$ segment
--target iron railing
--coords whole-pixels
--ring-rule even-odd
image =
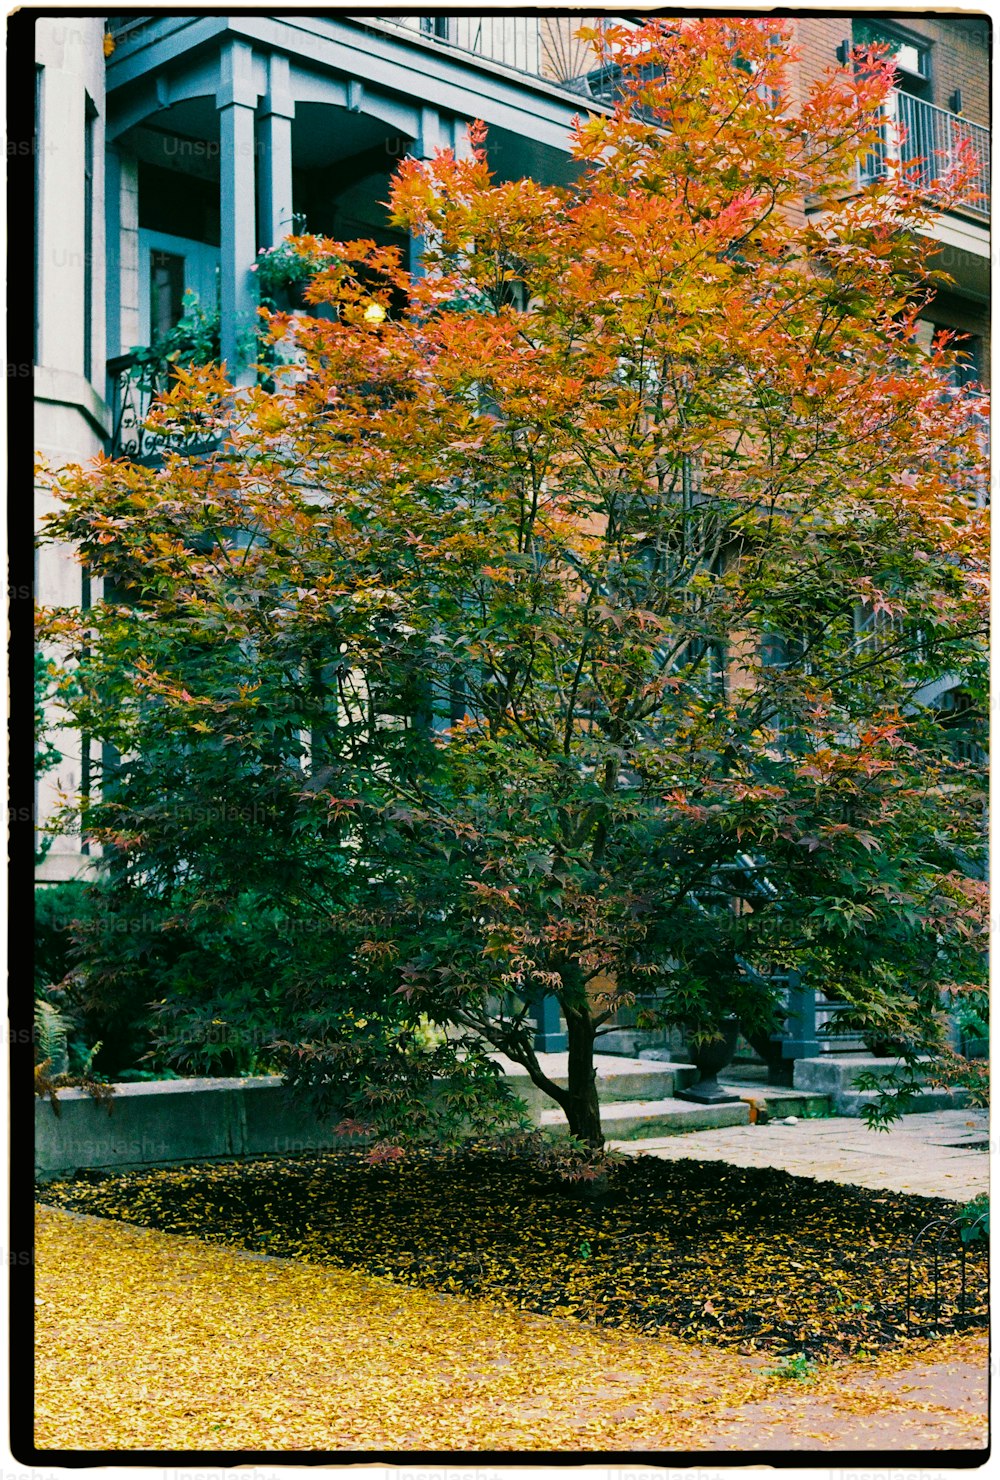
[[[878,144],[862,163],[860,172],[862,185],[884,177],[889,160],[898,160],[909,169],[910,177],[933,198],[937,184],[964,154],[972,159],[973,169],[957,203],[964,209],[988,219],[990,211],[990,162],[989,129],[907,93],[894,90],[885,106]]]
[[[559,16],[498,14],[488,16],[466,15],[434,16],[402,15],[376,17],[377,21],[420,36],[450,50],[487,61],[525,75],[585,94],[591,91],[588,79],[597,59],[592,44],[579,39],[577,33],[583,25],[600,29],[621,18],[613,17]]]
[[[108,442],[108,456],[125,457],[140,463],[158,462],[168,450],[193,455],[203,454],[217,447],[220,439],[217,431],[201,433],[193,431],[182,434],[170,433],[147,426],[147,419],[155,400],[169,389],[170,372],[166,365],[151,363],[146,355],[132,353],[109,360],[106,367],[109,405],[111,409],[111,435]]]
[[[498,65],[518,73],[584,94],[589,92],[587,75],[595,66],[596,58],[593,46],[576,36],[582,25],[600,29],[623,18],[608,16],[534,16],[497,13],[483,16],[464,14],[426,16],[413,14],[349,18],[363,25],[390,26],[430,41],[443,48]],[[116,11],[105,23],[117,46],[132,41],[157,20],[154,14]]]

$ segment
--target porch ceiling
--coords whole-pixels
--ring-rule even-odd
[[[402,32],[390,35],[365,25],[361,19],[335,14],[302,16],[253,14],[154,16],[122,40],[107,64],[107,85],[112,136],[161,108],[191,97],[191,72],[198,72],[197,91],[205,93],[205,64],[227,39],[247,41],[261,58],[270,51],[289,57],[293,98],[321,103],[316,90],[328,89],[330,104],[343,104],[345,83],[360,80],[366,97],[394,102],[405,111],[429,107],[458,118],[481,118],[489,125],[564,155],[568,150],[568,129],[584,100],[542,80],[515,74],[471,56],[436,48]],[[380,107],[362,104],[358,112],[380,116]],[[158,97],[151,97],[150,82],[155,79]]]

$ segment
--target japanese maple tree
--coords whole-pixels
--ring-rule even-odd
[[[593,1054],[622,1004],[708,1040],[730,1014],[760,1043],[781,1028],[783,974],[835,990],[861,1028],[917,1051],[944,1051],[947,997],[979,982],[984,928],[979,866],[983,794],[973,746],[960,753],[933,696],[959,686],[973,716],[985,690],[981,396],[949,383],[960,345],[923,347],[916,324],[935,288],[928,218],[962,183],[962,159],[927,193],[894,164],[860,190],[858,161],[877,150],[891,63],[871,52],[793,97],[781,21],[689,18],[607,31],[602,43],[621,80],[618,102],[574,128],[575,185],[494,181],[479,128],[471,158],[403,162],[392,184],[392,219],[424,240],[423,274],[413,278],[392,249],[302,238],[301,252],[326,263],[306,294],[335,313],[267,316],[286,360],[253,390],[233,394],[221,369],[183,370],[152,418],[173,450],[154,468],[113,461],[61,473],[52,536],[73,542],[106,589],[91,611],[48,613],[44,631],[78,655],[73,717],[124,757],[103,792],[82,802],[84,828],[103,845],[112,911],[139,899],[148,928],[127,958],[108,934],[85,943],[81,974],[95,992],[138,973],[156,1000],[164,1043],[221,1013],[219,991],[282,1044],[290,1074],[390,1134],[429,1123],[427,1073],[459,1120],[499,1086],[487,1053],[509,1054],[564,1111],[574,1135],[602,1143]],[[556,998],[568,1032],[568,1088],[547,1077],[532,1046],[533,1014],[545,996]],[[217,452],[186,457],[181,440],[215,433]],[[452,1035],[430,1047],[416,1029],[429,1021]]]

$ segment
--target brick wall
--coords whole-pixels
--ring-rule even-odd
[[[942,18],[913,15],[898,20],[901,30],[931,41],[928,101],[947,108],[956,88],[962,92],[962,115],[975,123],[989,123],[991,24],[985,16]],[[851,17],[825,18],[810,16],[797,18],[792,24],[792,43],[800,53],[800,61],[789,70],[789,101],[794,108],[825,71],[837,64],[837,47],[851,36]],[[963,296],[960,292],[939,291],[929,315],[936,323],[975,334],[981,338],[984,380],[989,383],[990,328],[988,307],[980,300],[986,281],[978,285],[979,298]],[[947,247],[943,247],[938,265],[948,270],[954,266]]]
[[[990,117],[990,57],[991,27],[988,18],[974,16],[940,19],[912,15],[898,22],[902,30],[931,41],[929,101],[946,108],[955,89],[961,90],[963,115],[974,122],[988,124]],[[826,18],[800,17],[793,22],[793,41],[802,54],[797,78],[792,77],[793,98],[837,61],[836,51],[840,43],[851,36],[851,17]]]
[[[962,92],[962,114],[973,122],[988,124],[990,120],[990,55],[991,25],[986,17],[958,17],[947,20],[916,16],[905,18],[905,30],[931,40],[929,101],[943,107],[949,107],[949,100],[957,88]]]

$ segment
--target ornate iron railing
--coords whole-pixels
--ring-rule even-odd
[[[972,156],[973,172],[964,188],[959,204],[972,213],[988,218],[990,213],[990,162],[989,129],[907,93],[893,91],[884,111],[879,144],[863,161],[860,172],[863,185],[884,176],[889,159],[897,159],[911,168],[917,181],[933,195],[935,182],[957,163],[963,150]]]
[[[219,433],[203,434],[193,432],[183,435],[165,432],[148,425],[147,420],[154,401],[169,388],[169,368],[149,361],[147,356],[134,352],[108,361],[106,367],[112,430],[108,445],[109,457],[126,457],[136,462],[146,463],[159,461],[167,451],[177,451],[192,455],[207,453],[219,445]]]

